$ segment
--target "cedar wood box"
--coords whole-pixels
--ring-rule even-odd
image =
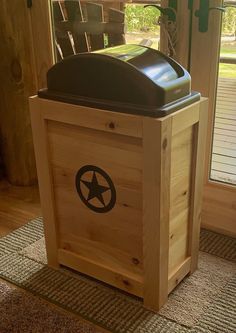
[[[162,118],[154,118],[108,111],[43,99],[36,96],[30,99],[31,116],[42,208],[43,212],[48,263],[51,267],[67,266],[135,295],[142,297],[147,308],[158,311],[166,301],[169,293],[175,288],[186,275],[195,271],[197,267],[200,224],[201,200],[203,181],[208,101],[204,99]],[[112,210],[102,214],[92,211],[81,200],[76,189],[75,180],[78,170],[86,165],[94,165],[104,170],[112,180],[116,190],[116,203]]]

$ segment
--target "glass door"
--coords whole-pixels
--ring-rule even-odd
[[[193,13],[191,43],[191,57],[190,70],[192,77],[193,88],[199,91],[205,96],[209,98],[208,136],[206,158],[206,173],[204,191],[202,218],[202,223],[204,227],[218,231],[232,236],[236,236],[236,162],[236,125],[235,119],[236,112],[235,103],[236,89],[235,40],[235,20],[236,16],[235,9],[226,6],[235,5],[235,1],[208,0],[210,1],[195,0],[193,3]]]
[[[221,37],[221,44],[219,64],[219,73],[218,77],[215,116],[212,149],[210,179],[227,184],[236,185],[236,1],[225,1],[224,3],[226,11],[223,17]]]

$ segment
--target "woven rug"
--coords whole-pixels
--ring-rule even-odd
[[[62,268],[57,270],[47,267],[46,260],[42,219],[38,218],[0,240],[0,277],[13,283],[33,293],[110,331],[119,333],[124,332],[131,333],[135,332],[146,333],[171,332],[175,333],[182,332],[214,332],[219,333],[230,332],[236,332],[236,240],[204,230],[201,234],[201,249],[199,261],[199,269],[191,276],[186,278],[171,294],[167,303],[158,315],[144,308],[140,299],[131,296],[83,275]]]

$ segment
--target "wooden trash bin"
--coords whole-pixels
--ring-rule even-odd
[[[197,267],[204,160],[207,117],[207,99],[202,99],[197,101],[163,117],[154,117],[118,112],[37,97],[30,98],[31,115],[45,231],[48,264],[53,267],[63,265],[74,269],[135,295],[142,297],[147,308],[158,311],[166,301],[169,294],[187,274],[192,273]]]

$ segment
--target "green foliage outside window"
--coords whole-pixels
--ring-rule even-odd
[[[158,10],[152,7],[148,7],[146,8],[145,9],[143,5],[126,5],[125,15],[126,17],[126,22],[127,30],[130,32],[140,32],[157,31],[159,28],[157,24],[159,16],[159,14]]]
[[[160,14],[158,10],[152,7],[144,8],[144,5],[126,5],[126,11],[125,9],[127,30],[130,32],[138,32],[159,31],[157,25],[158,19]],[[223,34],[230,35],[236,35],[236,8],[227,8],[227,9],[223,16]]]
[[[236,37],[236,8],[227,8],[227,9],[224,15],[223,16],[223,28],[222,33],[224,34],[235,35]]]

